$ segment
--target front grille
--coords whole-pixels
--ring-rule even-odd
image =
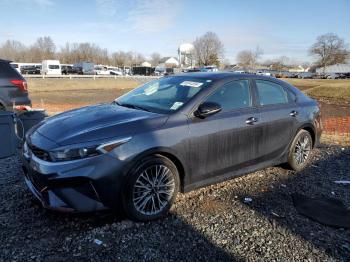
[[[42,191],[46,188],[48,184],[45,178],[40,173],[33,171],[29,173],[28,172],[27,177],[31,182],[35,188],[38,192],[42,193]]]
[[[28,146],[34,155],[40,159],[47,161],[51,161],[51,159],[49,153],[44,150],[41,149],[33,145],[29,144],[28,145]]]

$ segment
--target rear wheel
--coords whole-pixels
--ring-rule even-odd
[[[5,106],[0,103],[0,111],[6,111],[6,110]]]
[[[129,178],[124,189],[122,197],[124,210],[129,217],[134,220],[145,221],[149,221],[163,217],[170,209],[177,195],[179,187],[179,176],[176,166],[168,159],[159,155],[155,155],[146,158],[139,162],[133,170],[128,174]]]
[[[288,158],[288,163],[291,168],[296,171],[300,171],[301,170],[306,166],[310,159],[312,147],[312,138],[309,132],[305,130],[300,130],[295,137],[290,148]]]

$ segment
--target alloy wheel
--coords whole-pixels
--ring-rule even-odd
[[[299,138],[295,146],[294,153],[293,155],[295,160],[298,165],[301,165],[305,163],[310,153],[311,147],[311,143],[310,138],[306,135],[304,135]]]
[[[175,190],[175,183],[174,176],[171,171],[168,167],[164,165],[158,164],[159,165],[154,165],[148,168],[141,173],[137,179],[134,185],[133,192],[133,203],[136,210],[141,213],[145,215],[154,215],[160,213],[168,204],[171,200],[174,194]]]

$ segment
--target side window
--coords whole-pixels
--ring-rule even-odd
[[[226,84],[219,88],[207,98],[206,102],[214,102],[220,104],[222,108],[222,112],[230,111],[236,109],[249,107],[252,105],[249,87],[249,80],[237,80]]]
[[[281,104],[288,103],[288,95],[286,91],[285,91],[283,87],[270,81],[260,80],[256,80],[256,84],[259,100],[260,105],[264,105]]]

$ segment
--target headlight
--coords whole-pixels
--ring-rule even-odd
[[[129,138],[121,139],[93,146],[82,147],[80,148],[75,148],[60,150],[53,151],[49,152],[52,161],[56,162],[59,161],[66,161],[79,159],[96,156],[102,154],[107,153],[111,151],[118,146],[125,143],[131,139],[131,137],[127,137]]]
[[[68,149],[53,151],[49,152],[52,161],[64,161],[78,159],[95,156],[101,153],[95,149],[97,148],[95,147],[84,147],[82,148]]]

